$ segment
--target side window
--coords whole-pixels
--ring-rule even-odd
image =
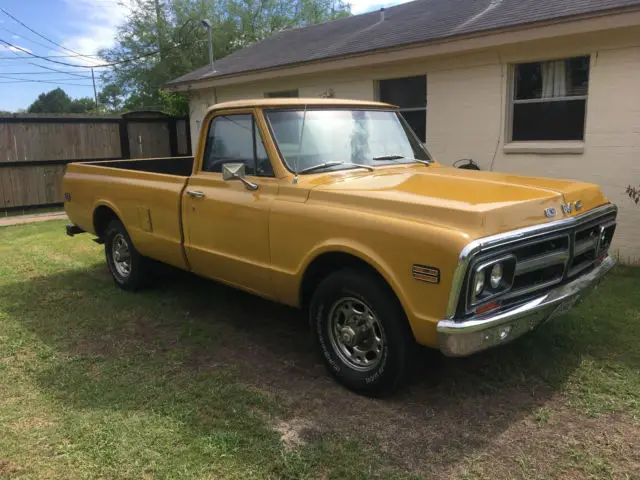
[[[222,172],[222,165],[226,163],[236,163],[240,162],[245,164],[245,171],[247,175],[273,176],[273,172],[253,116],[249,114],[236,114],[216,117],[210,124],[205,151],[202,171],[218,173]]]

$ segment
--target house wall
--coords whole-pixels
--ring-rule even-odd
[[[607,197],[619,207],[618,227],[613,248],[625,262],[640,262],[640,209],[624,194],[627,184],[640,184],[640,32],[635,29],[613,35],[586,36],[579,39],[514,46],[494,52],[493,60],[471,62],[471,58],[441,69],[434,67],[428,74],[428,147],[439,161],[449,164],[461,158],[473,158],[484,169],[528,175],[576,179],[599,184]],[[510,152],[514,144],[505,143],[509,123],[508,102],[510,64],[527,61],[559,58],[586,54],[591,55],[587,116],[584,142],[568,142],[563,146],[575,153],[558,153],[554,145],[534,142],[530,153]]]
[[[623,191],[629,183],[640,184],[640,28],[628,27],[598,33],[574,35],[500,46],[465,54],[432,56],[419,61],[390,61],[381,66],[345,69],[321,75],[291,77],[251,84],[219,87],[214,91],[218,102],[253,97],[263,97],[265,92],[298,88],[301,97],[324,96],[332,89],[334,97],[368,100],[375,99],[376,80],[420,74],[427,74],[427,144],[436,159],[447,165],[463,158],[473,158],[484,169],[530,175],[575,179],[600,184],[605,194],[619,207],[619,224],[613,248],[624,261],[640,262],[640,242],[635,240],[640,234],[640,206],[635,206]],[[585,136],[584,142],[560,142],[527,144],[527,151],[521,145],[505,142],[509,120],[508,103],[511,64],[522,62],[553,59],[587,54],[591,56],[591,64]],[[192,131],[196,131],[207,107],[215,102],[213,89],[192,92]]]

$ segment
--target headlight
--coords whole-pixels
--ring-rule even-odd
[[[468,288],[469,296],[467,306],[467,311],[472,311],[476,307],[492,300],[496,299],[510,290],[513,283],[515,274],[516,258],[513,254],[492,259],[480,259],[472,264],[472,268],[470,278],[470,284]]]
[[[474,277],[473,284],[473,289],[474,297],[478,297],[482,292],[484,288],[485,280],[485,274],[483,270],[481,270],[476,273]]]
[[[497,263],[491,268],[490,279],[490,284],[492,289],[498,289],[502,281],[503,277],[503,268],[501,263]]]

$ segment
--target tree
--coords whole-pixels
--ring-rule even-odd
[[[69,113],[76,113],[80,114],[85,113],[89,113],[95,110],[95,102],[93,98],[87,97],[81,97],[83,98],[73,99],[71,102],[68,114]]]
[[[66,113],[69,111],[71,103],[71,98],[67,95],[65,91],[60,88],[57,88],[49,92],[40,94],[36,100],[27,108],[27,113]]]
[[[78,99],[71,99],[66,92],[60,88],[57,88],[49,92],[40,94],[36,100],[27,108],[27,113],[54,113],[58,114],[67,113],[88,113],[95,109],[95,104],[93,100],[87,97]]]
[[[106,85],[98,95],[98,100],[101,106],[103,106],[106,110],[110,111],[115,112],[119,111],[121,106],[123,102],[122,98],[123,94],[122,89],[118,85],[114,84]]]
[[[185,0],[131,0],[130,13],[126,22],[118,30],[116,47],[101,51],[102,58],[108,63],[121,62],[102,76],[106,88],[114,86],[114,93],[118,88],[122,107],[126,109],[147,108],[157,108],[187,113],[188,104],[185,97],[161,96],[159,90],[170,80],[208,64],[208,34],[199,22],[203,19],[209,19],[212,24],[214,52],[216,58],[220,58],[284,29],[313,24],[343,16],[349,15],[349,6],[342,0],[209,0],[205,1]],[[140,60],[130,61],[132,57]]]

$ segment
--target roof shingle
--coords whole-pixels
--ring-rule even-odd
[[[184,83],[331,58],[428,41],[491,30],[635,6],[640,6],[640,0],[417,0],[386,9],[383,22],[378,11],[347,17],[316,25],[282,31],[266,39],[216,61],[215,65],[216,71],[212,72],[208,65],[168,82],[169,86]]]

